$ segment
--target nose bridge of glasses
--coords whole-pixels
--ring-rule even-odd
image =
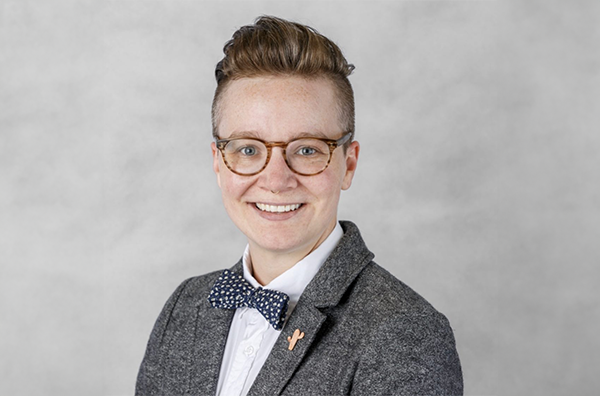
[[[282,159],[289,169],[289,164],[287,160],[286,151],[288,143],[286,142],[270,142],[265,144],[268,149],[268,153],[267,155],[265,167],[266,167],[271,163],[274,156],[276,156],[275,151],[279,151]],[[279,150],[274,150],[275,148],[279,148]]]
[[[286,149],[289,142],[264,142],[265,146],[267,146],[268,149],[272,151],[273,148],[279,148],[283,151],[281,152],[285,152],[285,148]]]

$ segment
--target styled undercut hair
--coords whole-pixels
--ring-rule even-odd
[[[337,45],[311,27],[272,16],[261,16],[251,25],[244,26],[237,30],[223,48],[224,58],[216,64],[215,74],[217,85],[212,106],[212,128],[214,138],[218,137],[218,126],[220,119],[220,100],[229,83],[237,79],[264,76],[298,76],[306,78],[325,78],[332,82],[337,94],[339,119],[344,132],[351,132],[354,138],[355,122],[354,93],[348,77],[354,69],[353,65],[348,63]]]

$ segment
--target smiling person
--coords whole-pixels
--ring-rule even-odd
[[[212,145],[213,167],[227,213],[249,242],[239,262],[229,269],[185,280],[168,300],[153,329],[138,377],[136,395],[397,395],[462,395],[462,374],[453,334],[447,319],[419,295],[373,261],[374,255],[367,249],[355,224],[336,219],[341,191],[349,189],[357,167],[360,146],[354,139],[354,97],[348,77],[353,69],[333,42],[309,27],[266,15],[236,31],[224,48],[224,57],[216,66],[217,87],[212,108],[214,141]]]

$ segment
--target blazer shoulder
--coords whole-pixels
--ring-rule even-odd
[[[372,263],[366,267],[358,280],[357,287],[361,287],[375,301],[367,303],[368,318],[376,323],[370,331],[370,336],[363,341],[361,348],[361,356],[353,386],[353,394],[384,394],[391,391],[395,394],[408,395],[434,394],[439,395],[463,395],[462,372],[452,329],[447,318],[433,307],[427,300],[376,263]]]
[[[214,314],[216,310],[212,310],[208,300],[209,292],[220,273],[216,271],[204,275],[192,277],[183,281],[172,294],[164,306],[156,321],[148,342],[145,355],[141,364],[136,385],[136,395],[144,395],[187,394],[185,388],[188,383],[188,373],[196,355],[192,352],[203,346],[212,348],[217,343],[226,339],[226,334],[220,338],[212,332],[203,332],[202,340],[208,340],[212,338],[214,342],[206,341],[205,345],[200,345],[197,341],[200,330],[198,330],[199,322],[198,318],[202,318],[202,323],[222,324],[221,329],[228,329],[227,316],[220,322],[208,313]],[[200,356],[207,356],[215,350],[209,349],[208,352],[196,354]]]
[[[409,286],[397,278],[388,271],[373,261],[367,265],[358,277],[356,286],[360,289],[362,295],[366,298],[376,298],[377,303],[374,308],[382,314],[393,316],[398,316],[415,315],[419,316],[424,315],[443,316],[440,312],[435,309],[427,300]]]
[[[162,340],[164,334],[170,323],[178,318],[180,321],[185,320],[191,320],[195,315],[197,308],[202,305],[208,306],[208,297],[210,290],[221,272],[216,271],[202,275],[191,277],[181,282],[165,303],[161,312],[155,324],[151,337],[151,341]]]
[[[215,271],[201,275],[192,277],[191,277],[183,281],[178,288],[178,290],[180,289],[187,294],[192,294],[196,295],[197,293],[206,291],[208,293],[212,287],[222,271]]]
[[[183,292],[185,296],[189,296],[191,297],[196,296],[207,297],[203,300],[206,300],[214,284],[223,271],[224,270],[220,269],[201,275],[188,278],[181,283],[177,290]],[[234,272],[242,272],[242,260],[240,259],[237,264],[228,269]]]

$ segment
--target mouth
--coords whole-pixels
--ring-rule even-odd
[[[281,213],[292,212],[297,210],[303,205],[301,204],[275,205],[269,204],[259,203],[255,203],[255,206],[261,211],[271,213]]]

